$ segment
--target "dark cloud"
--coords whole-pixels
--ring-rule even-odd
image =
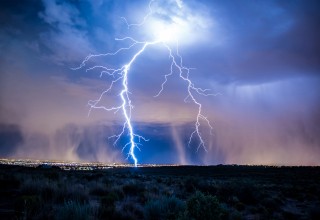
[[[23,39],[24,38],[30,39],[30,35],[31,36],[35,37],[40,30],[41,25],[38,21],[38,12],[44,9],[41,1],[33,0],[23,1],[15,0],[10,1],[1,1],[1,11],[0,18],[1,30],[2,34],[7,31],[13,31],[10,33],[14,33],[13,29],[14,30],[21,35],[18,36],[23,35]],[[29,26],[32,25],[32,28]]]
[[[12,125],[4,124],[0,124],[0,155],[1,157],[5,157],[12,156],[15,152],[18,147],[24,142],[23,136],[21,130],[18,125]]]
[[[211,67],[207,75],[217,73],[217,79],[223,82],[260,83],[274,81],[299,76],[314,75],[318,75],[320,51],[319,44],[319,29],[316,27],[320,24],[319,11],[319,3],[315,0],[304,4],[300,1],[295,1],[288,3],[277,1],[260,2],[254,1],[237,2],[235,1],[222,2],[214,2],[210,3],[213,19],[216,19],[220,27],[219,31],[223,32],[219,37],[223,39],[223,43],[219,46],[206,51],[205,55],[212,54],[212,59],[208,58],[202,59],[203,56],[198,56],[196,62]],[[211,41],[220,41],[219,38]]]

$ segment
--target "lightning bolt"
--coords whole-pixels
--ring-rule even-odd
[[[125,51],[132,50],[136,47],[139,48],[127,63],[115,69],[100,65],[95,65],[86,69],[87,72],[96,69],[101,69],[100,77],[106,74],[113,78],[108,88],[100,94],[100,96],[95,100],[91,100],[87,103],[90,106],[89,115],[92,109],[102,109],[116,113],[121,110],[124,117],[124,121],[121,133],[120,134],[111,136],[110,138],[115,138],[114,145],[116,145],[120,138],[127,132],[130,140],[122,149],[123,152],[126,147],[130,146],[128,151],[127,160],[130,156],[136,167],[138,164],[138,160],[135,154],[135,149],[140,150],[141,140],[148,141],[146,138],[135,133],[131,120],[131,114],[134,107],[131,102],[128,81],[128,76],[131,67],[142,53],[149,47],[157,44],[161,44],[167,49],[171,63],[169,73],[164,75],[164,80],[158,93],[153,97],[158,97],[162,92],[170,76],[177,72],[182,80],[186,83],[188,94],[184,100],[185,102],[192,101],[198,108],[198,112],[196,116],[194,131],[191,133],[188,144],[189,146],[195,135],[199,141],[197,152],[201,147],[206,151],[205,143],[200,131],[201,122],[204,121],[210,129],[210,134],[213,128],[208,119],[202,112],[202,104],[196,99],[195,94],[206,96],[214,96],[219,94],[209,93],[210,89],[203,89],[195,86],[189,76],[192,69],[184,66],[182,57],[179,52],[178,40],[175,40],[174,48],[167,43],[167,36],[161,34],[152,41],[139,41],[131,37],[117,38],[114,40],[119,41],[129,41],[129,46],[120,48],[114,52],[101,54],[91,54],[86,57],[78,67],[71,69],[76,70],[84,68],[90,60],[97,57],[112,56],[118,55]],[[100,104],[104,96],[110,92],[116,83],[122,83],[122,89],[119,93],[121,100],[121,104],[117,106],[106,107],[102,104]],[[129,29],[135,26],[139,27],[143,26],[148,19],[153,13],[152,5],[156,0],[151,0],[149,3],[149,10],[140,23],[129,23],[125,17],[121,17],[125,22],[128,28]],[[182,0],[176,0],[177,7],[182,8]]]

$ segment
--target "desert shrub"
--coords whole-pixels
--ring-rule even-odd
[[[58,203],[65,203],[65,201],[77,201],[81,203],[85,203],[89,201],[89,197],[88,193],[84,188],[82,185],[76,184],[78,185],[67,184],[62,186],[56,191],[55,196],[55,201]]]
[[[220,184],[218,187],[217,194],[218,196],[221,200],[230,204],[234,203],[234,202],[233,198],[236,197],[240,200],[239,201],[245,204],[252,205],[259,201],[260,195],[261,197],[261,193],[258,189],[258,188],[253,182],[249,181],[234,181],[224,184]]]
[[[20,219],[47,219],[50,213],[50,207],[45,205],[40,196],[36,195],[30,195],[32,196],[26,195],[28,196],[22,196],[17,199],[15,203],[15,210],[17,214],[17,218]]]
[[[19,194],[27,196],[38,195],[46,202],[55,200],[56,197],[61,189],[57,186],[56,182],[50,181],[48,179],[44,178],[39,179],[39,178],[34,179],[30,178],[29,178],[22,184],[19,190]]]
[[[308,219],[313,220],[319,220],[320,218],[320,212],[319,208],[315,206],[315,207],[310,208],[309,213]]]
[[[83,178],[88,181],[96,181],[102,178],[103,176],[103,174],[99,173],[89,173],[85,175],[84,174]]]
[[[117,210],[114,214],[114,219],[124,219],[128,220],[133,219],[143,219],[143,208],[134,198],[130,197],[122,201],[117,203]]]
[[[253,183],[249,182],[242,182],[244,183],[240,183],[236,192],[236,194],[240,201],[246,204],[252,205],[257,203],[259,200],[260,195],[260,191],[258,189]]]
[[[212,194],[210,195],[215,195],[217,192],[217,188],[215,184],[211,182],[204,180],[200,180],[197,185],[197,189],[202,192],[205,193]]]
[[[154,200],[156,201],[148,202],[145,206],[145,219],[153,219],[155,220],[164,218],[162,216],[163,214],[162,209],[162,203],[158,200]]]
[[[106,205],[100,205],[99,209],[98,210],[98,215],[99,219],[115,219],[114,214],[115,216],[116,210],[114,205],[110,206]]]
[[[221,184],[221,182],[218,186],[217,191],[217,196],[224,202],[229,202],[232,197],[236,195],[237,189],[237,185],[233,183],[229,183]]]
[[[114,204],[115,202],[120,200],[121,198],[117,192],[115,191],[111,191],[111,192],[106,195],[108,196],[103,197],[101,201],[104,204]]]
[[[170,177],[168,177],[164,179],[164,183],[167,185],[170,185],[174,183],[174,180]]]
[[[133,182],[126,183],[123,187],[123,192],[127,195],[137,195],[142,194],[145,190],[144,184],[140,183],[142,182],[131,181]]]
[[[180,216],[182,216],[185,210],[185,203],[179,199],[175,197],[163,197],[162,199],[149,201],[145,206],[144,215],[146,219],[176,219]]]
[[[283,204],[281,200],[277,198],[264,198],[261,202],[261,203],[267,210],[271,211],[275,211],[280,210],[281,205]]]
[[[197,191],[188,199],[187,204],[187,215],[189,219],[221,219],[223,212],[223,210],[218,200],[215,196],[209,195],[205,195],[199,191]]]
[[[55,219],[62,220],[69,220],[73,219],[78,220],[84,220],[88,219],[94,215],[94,211],[93,210],[88,203],[80,203],[79,201],[75,201],[69,200],[70,201],[66,201],[63,205],[58,207],[55,214]]]
[[[100,181],[106,186],[112,186],[113,185],[113,181],[115,181],[109,177],[105,177]]]
[[[108,193],[107,187],[102,184],[103,183],[97,183],[93,184],[91,187],[90,185],[90,189],[89,191],[90,195],[100,196],[107,195]]]
[[[45,183],[44,181],[40,179],[36,179],[28,178],[23,183],[20,188],[20,191],[22,195],[33,195],[38,194],[40,193],[42,188]]]
[[[119,199],[120,200],[124,198],[125,196],[124,192],[121,186],[118,186],[114,187],[110,189],[110,194],[111,192],[116,194]]]
[[[295,199],[300,201],[304,199],[302,194],[301,193],[302,190],[301,187],[293,185],[290,184],[289,186],[289,184],[284,187],[283,186],[282,193],[285,197]]]
[[[184,185],[186,192],[190,192],[189,193],[193,192],[197,189],[198,185],[198,180],[194,177],[187,177],[184,182]]]
[[[148,186],[147,190],[149,193],[158,194],[159,192],[159,185],[153,184],[148,184]]]
[[[58,170],[50,170],[46,172],[45,171],[44,176],[50,180],[55,180],[55,181],[60,179],[60,174]],[[53,168],[56,169],[61,169],[59,168]]]
[[[44,185],[41,189],[40,193],[41,197],[44,201],[52,201],[55,197],[55,195],[58,190],[56,186],[56,185],[51,184],[53,185]]]
[[[296,213],[289,211],[286,210],[282,212],[282,218],[285,219],[292,220],[296,220],[301,219],[301,216],[298,216]]]
[[[0,189],[4,190],[17,188],[20,187],[21,182],[20,184],[19,178],[18,180],[15,176],[14,176],[4,174],[0,175]]]
[[[100,201],[100,206],[98,211],[98,215],[101,219],[105,219],[112,218],[112,216],[114,216],[116,210],[115,207],[115,202],[119,200],[119,197],[117,193],[113,192],[112,192],[107,195],[108,196],[103,196]]]
[[[235,208],[239,211],[241,211],[245,210],[245,205],[241,202],[239,202],[235,204]]]
[[[157,183],[162,183],[163,181],[161,177],[157,177],[156,179]]]
[[[220,219],[223,219],[228,220],[226,219],[233,220],[238,220],[245,219],[245,216],[242,215],[242,213],[233,207],[231,207],[224,203],[221,203],[221,212]]]

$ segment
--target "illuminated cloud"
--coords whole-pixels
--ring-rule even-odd
[[[168,43],[175,43],[178,41],[180,45],[191,44],[203,40],[208,40],[210,34],[208,30],[212,27],[213,22],[206,8],[203,4],[193,2],[193,7],[198,9],[194,10],[187,5],[189,4],[183,4],[182,1],[150,1],[149,10],[145,17],[132,23],[127,20],[125,21],[130,24],[129,27],[135,28],[135,32],[142,32],[144,37],[149,38],[146,40],[159,40]]]

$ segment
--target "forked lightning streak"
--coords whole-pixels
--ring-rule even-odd
[[[170,28],[164,30],[162,25],[160,31],[155,32],[153,41],[140,41],[128,36],[124,38],[117,38],[114,40],[123,42],[128,40],[129,46],[120,48],[114,52],[101,54],[92,54],[87,56],[78,67],[72,69],[75,70],[84,68],[90,60],[97,57],[110,56],[119,56],[124,52],[138,48],[137,50],[128,62],[116,69],[100,65],[96,65],[86,68],[86,71],[97,69],[101,69],[100,76],[107,74],[113,78],[108,88],[95,100],[91,100],[87,103],[90,106],[89,115],[92,109],[102,109],[116,113],[121,110],[124,117],[124,121],[121,133],[120,134],[111,136],[110,138],[115,138],[114,146],[127,131],[130,141],[123,147],[122,151],[124,151],[126,147],[130,146],[127,159],[131,157],[136,167],[138,164],[138,160],[135,154],[135,149],[139,149],[140,141],[149,141],[142,136],[135,133],[131,118],[133,107],[130,97],[128,78],[128,75],[131,67],[143,52],[153,45],[162,45],[168,52],[171,63],[169,73],[164,75],[164,80],[159,91],[154,97],[158,97],[164,89],[169,77],[175,73],[179,74],[179,76],[186,84],[188,93],[184,101],[192,101],[198,108],[198,112],[195,121],[195,130],[191,133],[188,144],[190,145],[194,137],[197,137],[199,142],[197,149],[198,151],[201,147],[206,151],[205,143],[200,131],[201,122],[205,122],[209,128],[211,133],[213,128],[208,119],[202,112],[202,104],[196,99],[195,94],[206,96],[214,96],[218,94],[209,93],[210,89],[197,88],[189,77],[190,72],[192,68],[187,68],[183,63],[183,59],[179,52],[178,39],[174,36],[167,33],[160,33],[164,31],[171,32]],[[122,90],[118,93],[121,99],[121,105],[108,107],[101,104],[103,97],[111,91],[116,83],[122,83]],[[156,0],[151,0],[149,3],[149,10],[141,22],[136,24],[132,24],[128,23],[126,18],[122,17],[128,28],[141,28],[145,23],[154,13],[152,5]],[[181,10],[182,6],[182,1],[176,1],[177,5]],[[174,42],[172,47],[169,42]],[[178,24],[173,24],[173,27]]]

